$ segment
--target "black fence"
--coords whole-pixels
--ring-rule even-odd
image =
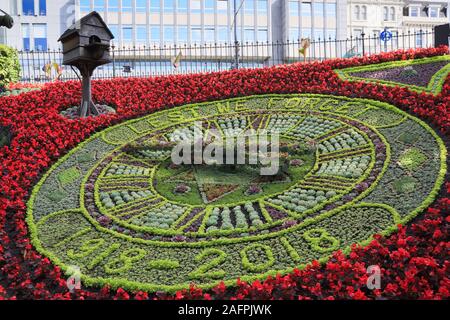
[[[394,33],[390,39],[381,39],[379,34],[363,34],[343,40],[323,39],[311,40],[305,55],[300,54],[301,40],[280,42],[221,44],[144,46],[120,47],[113,45],[110,50],[112,62],[106,65],[98,67],[93,75],[93,79],[105,79],[119,77],[143,77],[155,75],[182,74],[221,71],[236,68],[256,68],[305,61],[323,60],[337,58],[347,58],[402,49],[429,47],[434,46],[434,33],[431,29],[414,32],[409,32],[402,34]],[[57,76],[59,80],[78,80],[77,72],[69,66],[62,66],[62,50],[49,50],[47,51],[19,51],[19,57],[22,69],[20,78],[24,82],[43,82],[54,81]]]

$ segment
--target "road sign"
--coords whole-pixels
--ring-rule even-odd
[[[392,33],[390,31],[386,30],[385,30],[380,33],[380,39],[383,41],[388,41],[392,39]]]

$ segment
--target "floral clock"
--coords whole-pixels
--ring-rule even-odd
[[[366,244],[374,234],[387,234],[395,230],[397,224],[408,222],[430,204],[441,186],[445,172],[446,151],[442,141],[426,124],[390,105],[370,100],[320,95],[262,95],[177,107],[125,122],[97,133],[64,156],[47,172],[34,189],[28,205],[28,222],[35,247],[64,269],[74,266],[79,267],[85,285],[108,285],[132,289],[172,291],[188,287],[192,282],[207,289],[222,280],[227,284],[235,283],[236,279],[249,280],[287,272],[296,267],[301,267],[315,259],[326,260],[334,250],[347,250],[352,243]],[[243,164],[234,172],[225,172],[215,167],[176,166],[171,164],[168,150],[128,149],[129,144],[140,145],[151,139],[169,142],[188,140],[196,133],[218,132],[224,137],[237,137],[250,129],[257,133],[278,133],[283,141],[313,143],[313,152],[288,155],[291,164],[284,174],[275,180],[265,179]]]

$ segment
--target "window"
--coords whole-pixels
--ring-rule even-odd
[[[356,5],[354,9],[354,12],[355,20],[359,20],[361,19],[360,10],[360,6],[358,5]]]
[[[412,7],[410,7],[409,10],[409,15],[412,17],[418,17],[419,15],[419,8],[414,6]]]
[[[438,18],[439,16],[439,9],[436,7],[429,7],[429,17],[434,18]]]
[[[205,27],[204,34],[204,42],[210,43],[214,43],[215,41],[215,31],[214,27]]]
[[[194,13],[201,13],[201,4],[200,0],[191,0],[191,12]]]
[[[38,51],[46,51],[47,49],[47,25],[45,24],[33,24],[34,45],[34,49]]]
[[[147,42],[147,27],[144,25],[138,25],[136,28],[136,42],[142,44],[146,44]]]
[[[336,40],[336,29],[327,29],[325,35],[327,40],[331,39],[332,40]]]
[[[293,41],[295,41],[299,39],[299,29],[297,28],[289,28],[289,35],[288,40]]]
[[[336,3],[325,3],[325,13],[327,17],[336,17]]]
[[[416,31],[415,36],[416,34],[416,47],[422,47],[423,43],[423,35],[420,31],[420,33]]]
[[[33,15],[35,14],[34,1],[35,0],[22,0],[22,9],[23,15]]]
[[[118,41],[119,39],[120,34],[119,33],[119,26],[117,25],[108,25],[108,26],[110,30],[114,36],[115,40]]]
[[[228,27],[226,26],[219,26],[218,28],[217,39],[218,37],[218,42],[224,43],[228,42]]]
[[[90,4],[90,0],[80,0],[80,10],[82,13],[86,13],[91,11]]]
[[[267,13],[268,8],[268,4],[267,0],[258,0],[257,5],[257,10],[259,14],[266,15]]]
[[[396,20],[395,13],[395,9],[396,8],[392,7],[390,9],[390,19],[391,21],[395,21]]]
[[[136,0],[136,12],[145,13],[147,12],[147,0]]]
[[[260,42],[267,42],[268,40],[268,30],[266,29],[258,29],[257,34],[257,41]]]
[[[108,0],[108,11],[111,12],[118,12],[119,10],[119,0]]]
[[[255,10],[254,4],[255,4],[254,0],[245,0],[244,3],[244,13],[247,14],[254,14],[254,8]]]
[[[253,29],[245,29],[244,32],[244,42],[249,42],[251,43],[255,42],[255,30]]]
[[[364,4],[361,8],[361,19],[363,20],[367,20],[367,8]]]
[[[307,38],[311,39],[311,29],[306,29],[302,28],[301,37],[302,38]]]
[[[299,14],[299,2],[297,1],[289,1],[289,15],[292,16],[298,16]]]
[[[178,26],[177,31],[177,39],[179,42],[186,43],[188,42],[188,27],[186,26]]]
[[[228,0],[217,0],[217,12],[221,14],[227,14],[228,12]]]
[[[201,29],[200,27],[196,27],[191,29],[191,42],[197,44],[199,44],[201,41]]]
[[[214,0],[204,0],[204,12],[209,14],[213,14],[214,12],[214,7],[215,3]]]
[[[188,0],[178,0],[177,3],[177,12],[183,13],[187,13],[188,5]]]
[[[21,26],[22,30],[23,48],[23,50],[28,51],[30,50],[30,31],[29,24],[22,24]]]
[[[39,15],[42,16],[46,16],[47,11],[46,6],[46,0],[39,0]]]
[[[132,12],[133,10],[132,4],[132,0],[122,0],[122,12]]]
[[[314,16],[317,17],[322,17],[324,14],[324,3],[322,2],[314,2],[313,4]]]
[[[164,38],[164,43],[168,44],[166,43],[172,44],[175,42],[174,31],[174,27],[172,26],[164,26],[164,35],[163,40]]]
[[[105,7],[105,0],[94,0],[94,10],[100,13],[102,13],[104,11]]]
[[[153,13],[160,13],[160,8],[161,10],[160,4],[160,0],[150,0],[150,12]]]
[[[389,17],[388,16],[388,7],[383,7],[383,19],[384,21],[388,21]]]
[[[174,10],[174,0],[164,0],[164,12],[173,12]]]
[[[305,17],[311,17],[311,3],[309,2],[302,2],[301,5],[301,15]]]
[[[151,41],[154,42],[160,42],[160,26],[151,26],[150,31],[151,29]]]
[[[314,31],[314,39],[319,40],[317,39],[324,40],[324,30],[322,29],[317,29],[315,30]]]
[[[123,26],[122,29],[122,41],[125,42],[132,42],[133,40],[133,30],[131,26]]]

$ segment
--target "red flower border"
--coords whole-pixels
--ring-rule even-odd
[[[348,257],[337,251],[325,266],[314,262],[302,271],[297,270],[285,276],[269,277],[264,282],[256,281],[251,284],[239,281],[236,287],[228,288],[221,283],[207,294],[194,287],[171,296],[161,293],[127,292],[121,289],[113,292],[106,288],[68,292],[65,279],[59,268],[52,265],[48,259],[39,255],[30,244],[25,218],[26,203],[32,188],[46,168],[62,155],[94,132],[125,119],[134,118],[161,109],[189,103],[221,99],[239,96],[272,93],[320,93],[373,99],[390,103],[423,119],[436,128],[447,142],[450,137],[450,76],[446,80],[442,92],[437,96],[413,92],[405,88],[366,83],[350,83],[339,79],[332,69],[382,62],[447,54],[447,47],[393,52],[359,58],[345,59],[250,70],[238,70],[208,74],[181,75],[140,79],[121,79],[94,81],[93,96],[97,102],[115,106],[118,114],[71,121],[59,115],[60,111],[79,102],[81,85],[77,82],[52,83],[42,89],[17,96],[0,98],[0,125],[10,126],[13,136],[11,144],[0,149],[0,299],[180,299],[369,299],[394,298],[446,299],[450,297],[450,288],[448,251],[450,247],[449,237],[450,183],[447,175],[445,184],[440,196],[426,212],[388,238],[378,237],[368,246],[363,248],[355,246]],[[366,287],[368,265],[380,265],[382,269],[382,289],[370,291]]]

